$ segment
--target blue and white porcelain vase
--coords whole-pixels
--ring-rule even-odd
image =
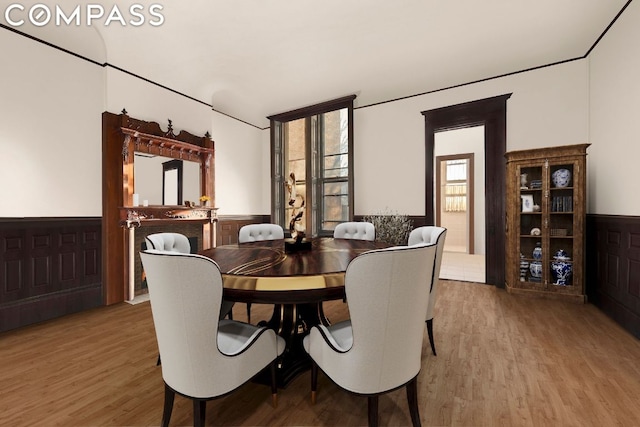
[[[559,169],[552,173],[552,181],[555,187],[563,188],[564,187],[568,187],[570,183],[571,179],[571,173],[568,169]]]
[[[542,263],[539,261],[534,261],[530,263],[529,267],[531,276],[533,281],[540,281],[540,280],[542,276]]]
[[[520,264],[520,281],[526,281],[526,277],[528,272],[529,272],[529,263],[525,258],[524,260],[524,255],[520,254],[520,259],[521,257]]]
[[[551,262],[551,271],[553,279],[553,283],[560,286],[566,286],[571,285],[572,273],[572,264],[571,259],[564,250],[559,250],[554,257],[554,261]]]
[[[542,258],[542,252],[541,243],[539,242],[537,242],[532,254],[533,258],[538,261],[540,261]]]

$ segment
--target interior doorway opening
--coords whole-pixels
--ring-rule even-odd
[[[484,125],[485,157],[485,178],[484,185],[487,202],[485,206],[485,249],[485,261],[486,283],[502,288],[505,288],[505,270],[504,266],[505,252],[505,175],[506,161],[504,157],[506,150],[506,102],[512,93],[421,112],[425,119],[425,219],[427,224],[435,224],[435,210],[433,192],[435,176],[434,148],[435,144],[435,134],[440,131],[456,129],[477,125]]]
[[[486,283],[485,256],[486,247],[485,238],[485,183],[484,124],[451,130],[436,132],[434,152],[435,158],[434,170],[436,174],[434,187],[435,203],[435,223],[448,229],[441,270],[441,278],[482,283]]]

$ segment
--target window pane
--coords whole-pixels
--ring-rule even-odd
[[[324,147],[323,154],[323,165],[325,170],[324,174],[324,178],[344,177],[348,176],[348,109],[342,109],[323,114],[324,133],[323,134]]]
[[[467,179],[467,162],[465,158],[460,160],[449,160],[446,162],[447,166],[446,171],[446,181],[463,181]]]
[[[348,154],[337,154],[335,155],[329,155],[324,157],[324,177],[327,178],[348,177]]]
[[[342,182],[331,182],[323,184],[323,211],[322,230],[333,230],[338,223],[350,220],[349,219],[348,192],[347,194],[348,182],[340,181]]]
[[[444,210],[447,212],[465,212],[467,209],[467,159],[446,160],[446,182],[444,188]]]
[[[348,120],[347,109],[342,109],[323,114],[324,136],[324,151],[326,155],[348,152]]]
[[[286,148],[287,170],[285,175],[285,179],[289,176],[291,172],[295,173],[296,180],[304,182],[306,173],[305,150],[305,119],[292,121],[287,123],[285,132],[286,138]]]

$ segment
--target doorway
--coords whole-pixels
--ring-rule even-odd
[[[463,128],[478,125],[484,125],[485,179],[484,186],[486,198],[485,209],[485,261],[486,283],[502,288],[505,286],[505,272],[504,268],[505,250],[505,172],[506,162],[504,156],[506,149],[506,102],[512,94],[503,95],[421,112],[425,118],[425,218],[427,224],[435,224],[435,198],[433,192],[435,176],[435,164],[434,149],[436,132]]]
[[[448,252],[458,252],[472,255],[475,251],[474,242],[474,204],[473,153],[467,153],[458,155],[444,156],[437,156],[436,161],[436,184],[435,188],[436,202],[436,225],[447,228],[447,237],[444,250]]]
[[[485,186],[484,126],[473,126],[459,129],[437,132],[435,136],[436,174],[436,224],[448,229],[441,267],[440,276],[445,279],[481,283],[486,283],[485,260]]]

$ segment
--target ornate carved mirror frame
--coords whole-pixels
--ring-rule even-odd
[[[217,220],[215,204],[214,179],[214,166],[215,160],[214,143],[207,132],[202,138],[185,131],[174,134],[172,122],[168,119],[168,131],[163,131],[158,123],[131,118],[124,109],[119,116],[105,111],[102,116],[103,221],[102,226],[103,303],[107,305],[132,299],[133,267],[135,248],[133,244],[134,229],[143,226],[157,226],[179,221],[202,223],[202,246],[207,248],[215,245],[215,224]],[[187,207],[183,206],[133,206],[134,182],[134,160],[136,152],[198,162],[200,166],[200,193],[210,199],[210,206]]]

